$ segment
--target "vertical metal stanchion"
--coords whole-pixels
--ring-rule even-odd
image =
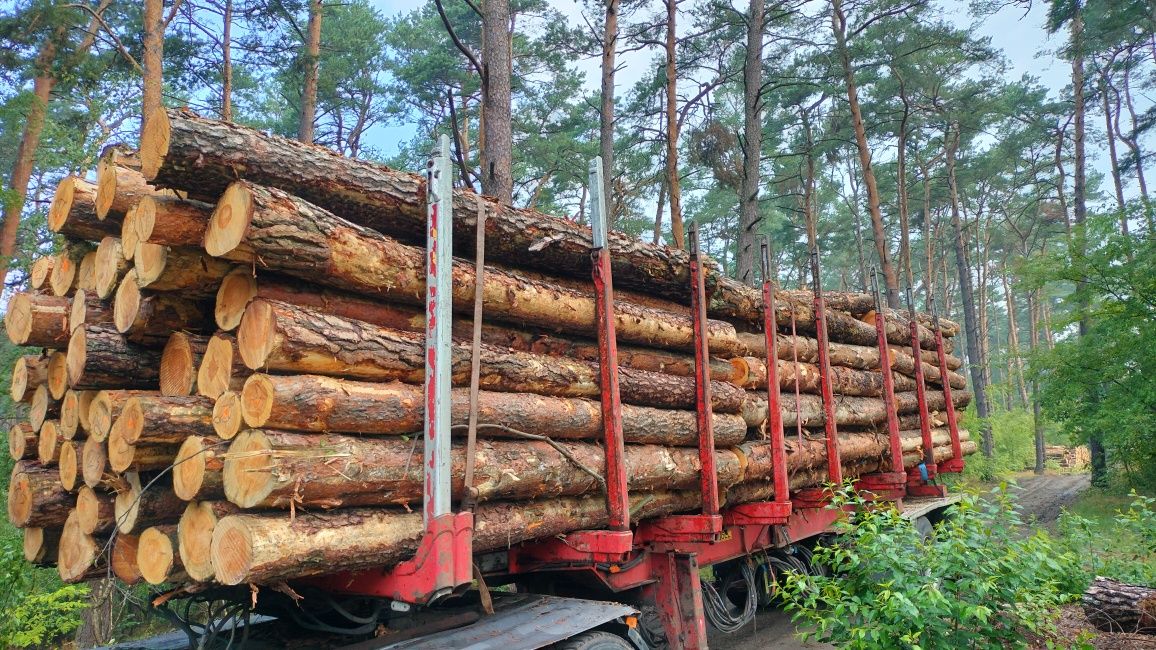
[[[835,403],[830,375],[829,346],[828,330],[826,320],[826,307],[822,292],[818,249],[811,252],[811,262],[814,298],[814,313],[818,346],[818,362],[820,375],[821,393],[824,411],[828,473],[829,481],[837,486],[842,484],[843,477],[839,450]]]
[[[785,435],[781,407],[781,395],[777,364],[778,358],[777,335],[776,302],[775,289],[771,261],[770,243],[769,238],[761,244],[761,262],[763,279],[762,294],[764,306],[764,330],[767,353],[768,425],[772,450],[775,496],[775,502],[790,504],[789,484],[787,473],[785,447]]]
[[[875,269],[872,269],[871,286],[874,299],[877,336],[880,359],[880,366],[883,385],[883,396],[887,419],[887,423],[892,472],[904,473],[902,447],[900,437],[900,430],[894,392],[894,382],[890,362],[890,350],[886,332],[886,316]]]
[[[932,316],[936,339],[937,349],[937,357],[945,403],[946,417],[951,438],[951,445],[953,456],[951,460],[937,467],[939,471],[962,472],[964,463],[957,416],[954,406],[952,390],[950,383],[950,370],[947,364],[946,353],[939,316],[933,298],[928,297],[928,306]]]
[[[450,410],[452,322],[452,176],[450,165],[448,136],[442,135],[427,166],[426,349],[425,380],[424,465],[425,469],[424,520],[428,530],[435,518],[451,512]]]
[[[927,405],[925,379],[922,367],[922,353],[917,320],[914,308],[911,288],[907,287],[906,295],[912,351],[914,360],[916,391],[920,421],[920,427],[924,461],[920,470],[914,470],[911,478],[913,483],[923,483],[935,477],[936,471],[934,455],[934,445],[931,431],[929,409]]]
[[[707,329],[705,280],[702,267],[702,256],[699,247],[698,228],[696,223],[689,229],[690,261],[690,276],[692,292],[691,308],[693,321],[695,345],[695,375],[698,431],[701,473],[702,514],[712,516],[719,515],[719,500],[712,419],[712,402],[709,349]]]

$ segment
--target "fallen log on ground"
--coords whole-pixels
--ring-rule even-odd
[[[1124,583],[1113,579],[1097,576],[1085,592],[1082,600],[1084,612],[1090,622],[1098,628],[1110,632],[1141,633],[1156,634],[1156,589]]]

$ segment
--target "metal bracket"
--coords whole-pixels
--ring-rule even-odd
[[[963,471],[964,465],[957,415],[955,410],[949,377],[951,372],[947,365],[946,354],[939,316],[933,298],[929,297],[928,301],[933,321],[937,347],[937,357],[941,378],[941,383],[945,401],[946,417],[951,438],[951,444],[953,455],[951,459],[939,465],[937,469],[941,473],[950,472],[957,473]]]
[[[886,413],[890,455],[892,472],[902,474],[904,470],[902,447],[898,417],[895,399],[894,380],[890,364],[891,358],[889,344],[886,331],[886,314],[881,295],[876,270],[872,267],[871,284],[875,307],[875,322],[880,360],[880,369],[883,387],[883,397]]]
[[[843,478],[838,442],[835,401],[830,377],[829,344],[826,319],[826,307],[822,292],[820,271],[819,252],[816,244],[815,249],[811,251],[811,263],[814,299],[814,309],[821,394],[824,410],[828,475],[830,483],[841,486]]]
[[[702,514],[708,517],[717,517],[719,513],[719,501],[712,416],[712,403],[709,346],[707,331],[706,304],[707,300],[702,255],[699,247],[698,228],[696,223],[689,230],[691,297],[691,310],[693,321],[695,352],[696,409],[700,466],[702,505]]]
[[[913,305],[912,288],[908,286],[906,292],[912,351],[914,362],[916,391],[920,421],[921,438],[924,454],[924,463],[928,480],[933,479],[937,473],[934,456],[934,446],[930,426],[930,417],[926,397],[926,388],[922,365],[921,343],[919,339],[918,324]],[[916,486],[926,482],[921,472],[917,468],[909,471],[909,486]]]

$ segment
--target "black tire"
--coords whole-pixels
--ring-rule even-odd
[[[619,636],[609,632],[601,631],[589,631],[551,646],[557,650],[634,650],[634,646],[626,640]]]
[[[926,540],[933,534],[934,527],[928,516],[920,516],[914,520],[914,526],[922,539]]]

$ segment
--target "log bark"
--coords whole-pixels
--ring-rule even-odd
[[[397,382],[378,384],[311,375],[287,376],[256,374],[248,379],[240,396],[239,409],[244,423],[249,427],[320,433],[350,433],[374,435],[420,434],[423,426],[424,390],[420,387]],[[477,402],[479,433],[487,437],[517,437],[506,429],[559,439],[600,440],[604,434],[600,404],[593,400],[480,391]],[[627,405],[622,405],[623,440],[630,443],[678,446],[698,446],[695,412]],[[746,426],[740,415],[714,414],[712,424],[717,447],[728,447],[742,442],[746,435]],[[466,425],[469,415],[468,389],[454,389],[451,404],[452,423],[456,428]],[[225,438],[232,438],[238,431],[234,430]]]
[[[298,277],[394,302],[425,305],[425,248],[406,245],[368,228],[361,227],[282,191],[241,182],[231,185],[216,206],[205,240],[206,252],[239,262],[270,268]],[[518,325],[551,329],[589,336],[595,333],[593,288],[579,291],[492,268],[485,271],[482,298],[486,315]],[[693,327],[690,317],[623,302],[616,302],[616,334],[621,341],[664,348],[693,349]],[[456,260],[453,267],[453,298],[457,311],[472,311],[476,281],[473,263]],[[729,357],[738,347],[734,327],[724,322],[711,321],[709,337],[712,351]]]
[[[1156,634],[1156,589],[1124,583],[1116,580],[1098,576],[1083,594],[1083,607],[1088,620],[1099,629],[1112,632]]]
[[[363,438],[335,435],[323,436],[253,429],[241,433],[230,445],[223,471],[226,498],[242,508],[288,507],[292,504],[329,508],[371,505],[403,505],[421,502],[424,486],[420,445],[396,438]],[[558,444],[566,453],[544,441],[478,440],[474,484],[478,500],[548,498],[577,495],[599,490],[605,464],[601,445],[567,441]],[[625,456],[630,489],[637,491],[688,488],[698,484],[701,472],[697,449],[664,447],[655,445],[627,445]],[[719,485],[724,488],[740,480],[743,469],[737,454],[719,449],[716,460]],[[456,443],[451,454],[452,491],[457,496],[464,495],[465,447]]]
[[[425,360],[424,345],[420,336],[345,319],[340,319],[283,303],[256,300],[248,308],[238,331],[238,348],[248,368],[287,372],[324,374],[379,381],[423,382]],[[525,392],[564,397],[591,397],[599,395],[597,367],[587,363],[501,350],[484,344],[480,349],[482,374],[480,384],[483,389],[504,392]],[[620,368],[620,390],[623,403],[679,409],[693,408],[695,399],[693,379]],[[712,381],[712,400],[715,411],[726,413],[739,412],[746,392],[728,384]],[[462,386],[469,378],[470,354],[468,346],[455,343],[452,358],[453,382]]]
[[[58,528],[50,528],[28,527],[23,530],[23,551],[25,560],[33,564],[41,566],[55,566],[62,529]]]
[[[31,426],[34,431],[39,431],[46,419],[52,417],[58,417],[61,404],[59,400],[54,400],[51,396],[47,384],[42,384],[35,389],[30,405],[29,412],[29,421]]]
[[[212,400],[202,396],[188,396],[139,395],[128,398],[110,430],[110,437],[119,437],[129,444],[145,443],[154,444],[181,444],[189,435],[212,435]]]
[[[116,217],[103,220],[98,219],[95,207],[97,186],[78,177],[68,176],[58,184],[49,209],[48,224],[50,230],[70,238],[80,240],[99,241],[106,236],[119,234],[121,223]]]
[[[113,305],[96,297],[94,293],[85,289],[79,289],[73,297],[69,315],[69,327],[71,332],[86,324],[93,325],[114,325],[114,314]]]
[[[197,371],[196,390],[199,395],[216,399],[229,390],[235,389],[239,390],[244,379],[253,373],[245,364],[237,350],[236,338],[233,334],[218,332],[209,339]]]
[[[144,396],[158,395],[155,391],[109,389],[97,392],[89,406],[90,436],[100,441],[106,441],[112,429],[113,424],[120,418],[124,408],[133,397]]]
[[[82,486],[77,494],[76,511],[79,525],[83,532],[90,535],[109,532],[116,526],[114,496],[110,494],[100,493],[87,486]]]
[[[191,395],[195,393],[197,372],[208,344],[209,337],[185,332],[175,332],[169,338],[162,352],[159,373],[159,387],[162,395],[171,396]]]
[[[61,485],[67,492],[75,492],[81,485],[81,457],[83,442],[77,441],[65,441],[61,447],[58,465],[58,474]]]
[[[144,198],[163,192],[148,184],[145,178],[141,175],[139,161],[132,155],[126,155],[115,148],[108,148],[97,164],[97,187],[95,205],[97,217],[103,221],[111,217],[121,219]]]
[[[102,239],[97,247],[94,265],[94,291],[98,298],[106,299],[114,293],[121,281],[132,267],[131,263],[123,256],[121,243],[119,237],[109,236]]]
[[[57,566],[62,581],[69,583],[81,582],[95,576],[104,571],[104,557],[101,552],[105,540],[82,532],[76,512],[72,511],[63,523],[63,531],[60,539]]]
[[[38,448],[38,437],[36,433],[28,422],[15,422],[9,430],[8,435],[8,442],[10,457],[16,461],[31,459],[36,455]]]
[[[31,461],[18,461],[13,468],[8,489],[8,516],[11,523],[18,528],[31,527],[51,528],[62,526],[74,504],[74,498],[60,485],[58,473]]]
[[[136,472],[148,472],[167,468],[173,463],[180,444],[148,443],[127,443],[115,429],[108,439],[108,452],[109,466],[114,472],[123,473],[131,471]]]
[[[857,426],[866,427],[876,425],[887,420],[883,399],[866,397],[836,396],[836,421],[839,426]],[[798,397],[798,410],[795,395],[783,395],[780,404],[785,426],[795,427],[798,422],[805,427],[820,427],[824,425],[822,399],[817,395],[803,394]],[[742,412],[743,416],[749,427],[762,428],[766,424],[768,406],[766,393],[750,391]],[[918,412],[916,393],[895,393],[897,413],[908,414]],[[934,413],[942,412],[946,405],[941,392],[929,391],[926,396],[929,412]],[[954,406],[958,409],[965,407],[971,400],[970,393],[963,391],[953,392]]]
[[[881,396],[883,392],[883,378],[879,371],[866,371],[832,365],[829,376],[832,389],[836,395],[857,396]],[[777,370],[780,388],[787,392],[794,392],[797,386],[800,392],[820,394],[821,376],[817,365],[806,363],[794,363],[777,359]],[[744,378],[738,385],[747,389],[767,389],[768,371],[765,360],[753,357],[737,357],[729,360],[738,375]],[[915,381],[904,375],[893,373],[895,391],[915,391]]]
[[[207,302],[190,299],[179,293],[170,292],[156,293],[150,292],[143,294],[136,282],[128,279],[117,288],[114,306],[114,321],[116,329],[131,342],[152,347],[162,347],[174,332],[183,331],[194,333],[204,333],[212,330],[210,307]]]
[[[141,242],[133,256],[135,278],[140,288],[147,288],[153,291],[179,291],[187,298],[207,298],[215,295],[221,281],[233,268],[232,263],[209,256],[202,249],[161,246]]]
[[[256,299],[266,299],[314,309],[331,315],[349,318],[399,330],[425,333],[425,319],[423,311],[417,307],[380,302],[350,293],[303,284],[299,281],[273,276],[254,277],[251,270],[241,267],[225,278],[217,295],[215,314],[217,324],[221,329],[230,331],[236,329],[248,304]],[[546,331],[483,323],[482,342],[525,352],[593,361],[599,361],[598,344],[592,340],[563,338]],[[618,345],[619,366],[683,376],[693,376],[694,360],[691,354],[636,346]],[[724,359],[711,358],[712,379],[719,381],[732,381],[733,370]],[[472,340],[473,322],[468,318],[454,318],[453,335],[463,340]]]
[[[55,466],[59,458],[60,448],[64,441],[63,437],[59,433],[58,421],[54,420],[46,420],[43,424],[39,432],[37,458],[42,466],[46,467]]]
[[[140,534],[138,547],[137,564],[142,576],[149,584],[156,585],[168,582],[180,582],[188,579],[178,551],[179,544],[176,524],[149,527]]]
[[[191,579],[204,582],[212,580],[215,576],[211,551],[213,533],[220,519],[232,515],[238,514],[242,511],[234,505],[225,501],[202,501],[188,503],[178,523],[178,540],[179,552],[186,571]]]
[[[14,295],[10,298],[4,320],[5,328],[8,336],[14,345],[58,349],[65,349],[70,334],[68,321],[71,308],[71,298],[23,292]]]
[[[49,358],[48,373],[48,380],[46,384],[49,394],[53,400],[57,401],[62,400],[69,388],[67,352],[58,350],[52,352]]]
[[[227,443],[219,437],[194,435],[188,437],[179,448],[173,464],[172,479],[174,493],[180,498],[187,501],[208,501],[224,499],[224,486],[222,474]]]
[[[126,256],[135,256],[136,245],[143,243],[174,247],[198,247],[203,244],[204,236],[212,209],[211,205],[160,194],[143,198],[125,218],[120,234],[124,247]]]
[[[18,358],[14,363],[10,385],[10,397],[14,403],[30,402],[35,391],[47,381],[49,358],[43,355],[25,355]]]
[[[130,472],[125,475],[126,487],[116,495],[115,506],[118,533],[127,534],[142,531],[150,526],[173,523],[178,519],[184,507],[184,503],[172,492],[170,484],[162,480],[158,480],[150,486],[147,482],[142,483],[142,477],[136,472]]]
[[[136,388],[155,388],[159,381],[160,352],[130,342],[112,327],[86,325],[74,331],[69,343],[67,356],[68,384],[74,389]]]
[[[137,553],[139,546],[139,535],[118,533],[115,537],[111,551],[109,564],[113,573],[120,581],[129,586],[138,584],[142,579],[140,568],[137,562]]]

